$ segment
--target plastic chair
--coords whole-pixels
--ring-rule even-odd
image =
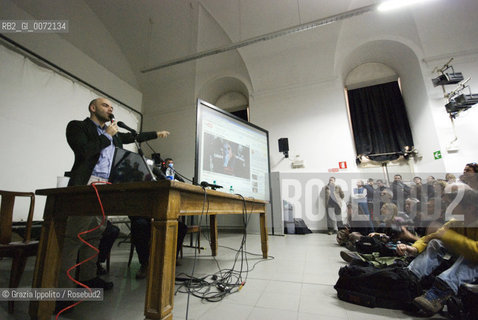
[[[26,263],[27,257],[36,255],[39,242],[37,241],[30,241],[33,217],[35,198],[34,193],[28,192],[16,192],[0,190],[1,201],[0,214],[0,258],[7,257],[12,257],[12,269],[11,267],[9,286],[11,288],[18,288]],[[24,239],[22,242],[12,242],[12,233],[13,213],[14,205],[16,197],[30,197],[30,204]],[[14,308],[14,301],[8,301],[8,312],[13,314]]]

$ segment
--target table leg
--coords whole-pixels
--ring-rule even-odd
[[[264,213],[260,213],[260,225],[261,241],[261,245],[263,256],[263,258],[267,258],[268,256],[268,237],[266,219],[266,214]]]
[[[145,313],[146,319],[155,319],[168,320],[172,319],[175,273],[176,256],[177,240],[178,224],[177,220],[168,220],[164,221],[152,221],[151,246],[148,275],[148,281],[146,290]]]
[[[217,256],[217,251],[218,247],[217,240],[218,236],[217,227],[217,222],[216,215],[210,215],[210,240],[211,246],[212,256]]]
[[[44,219],[39,246],[37,254],[33,279],[32,288],[56,288],[57,284],[61,261],[61,255],[66,225],[66,216],[61,217],[60,215],[54,218],[55,199],[49,196],[46,203]],[[32,320],[50,320],[55,306],[55,301],[32,301],[30,304],[29,313]]]

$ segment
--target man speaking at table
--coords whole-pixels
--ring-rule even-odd
[[[69,122],[66,131],[67,142],[75,154],[75,160],[72,168],[68,175],[70,178],[68,186],[87,185],[99,181],[108,181],[113,159],[115,147],[121,147],[125,144],[132,143],[137,139],[143,141],[159,138],[165,138],[169,135],[168,131],[145,132],[137,134],[119,132],[117,124],[114,120],[112,102],[104,98],[96,98],[89,103],[88,108],[90,116],[83,121],[75,120]],[[59,287],[70,287],[74,284],[67,278],[66,271],[72,266],[76,264],[77,257],[82,261],[95,254],[94,250],[78,240],[77,233],[94,228],[100,223],[102,218],[97,216],[68,217],[65,234],[61,266],[59,277]],[[96,259],[82,263],[78,280],[90,287],[109,289],[113,287],[113,282],[107,282],[96,276]],[[97,248],[103,230],[100,228],[83,236],[84,239]]]

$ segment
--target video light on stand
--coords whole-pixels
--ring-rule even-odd
[[[455,72],[453,66],[450,65],[454,58],[450,58],[448,62],[444,64],[441,68],[435,68],[433,72],[439,73],[439,76],[431,80],[434,86],[434,87],[448,85],[452,84],[456,84],[464,80],[463,74],[460,72]],[[444,72],[448,70],[449,68],[453,72]]]
[[[464,78],[461,72],[454,72],[450,73],[444,73],[433,79],[432,80],[434,87],[436,87],[440,85],[443,85],[456,84],[463,80]]]
[[[459,83],[459,85],[446,96],[448,98],[448,102],[445,106],[446,110],[450,115],[450,117],[455,118],[461,112],[467,110],[473,106],[478,103],[478,94],[472,94],[470,86],[465,84],[472,78],[469,78]],[[467,87],[469,92],[468,94],[462,93]]]

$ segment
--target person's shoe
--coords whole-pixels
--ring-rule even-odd
[[[414,304],[429,315],[432,315],[438,312],[443,308],[445,303],[453,294],[452,289],[445,289],[445,290],[437,288],[438,287],[434,285],[434,286],[421,296],[415,298],[413,301]]]
[[[104,268],[103,267],[100,263],[98,263],[96,264],[97,268],[97,275],[99,276],[104,275],[108,273],[106,269]]]
[[[352,262],[353,260],[357,260],[362,261],[361,257],[356,253],[352,252],[345,251],[341,251],[340,254],[341,258],[345,261],[348,262]]]
[[[142,279],[146,278],[147,274],[147,266],[144,266],[142,264],[140,268],[136,274],[136,279]]]
[[[463,283],[461,286],[462,288],[463,286],[463,290],[467,291],[473,294],[478,294],[478,284]]]
[[[105,290],[106,291],[112,289],[114,285],[113,286],[113,282],[109,282],[102,279],[98,277],[94,278],[90,280],[84,281],[81,282],[91,288],[101,288]]]

